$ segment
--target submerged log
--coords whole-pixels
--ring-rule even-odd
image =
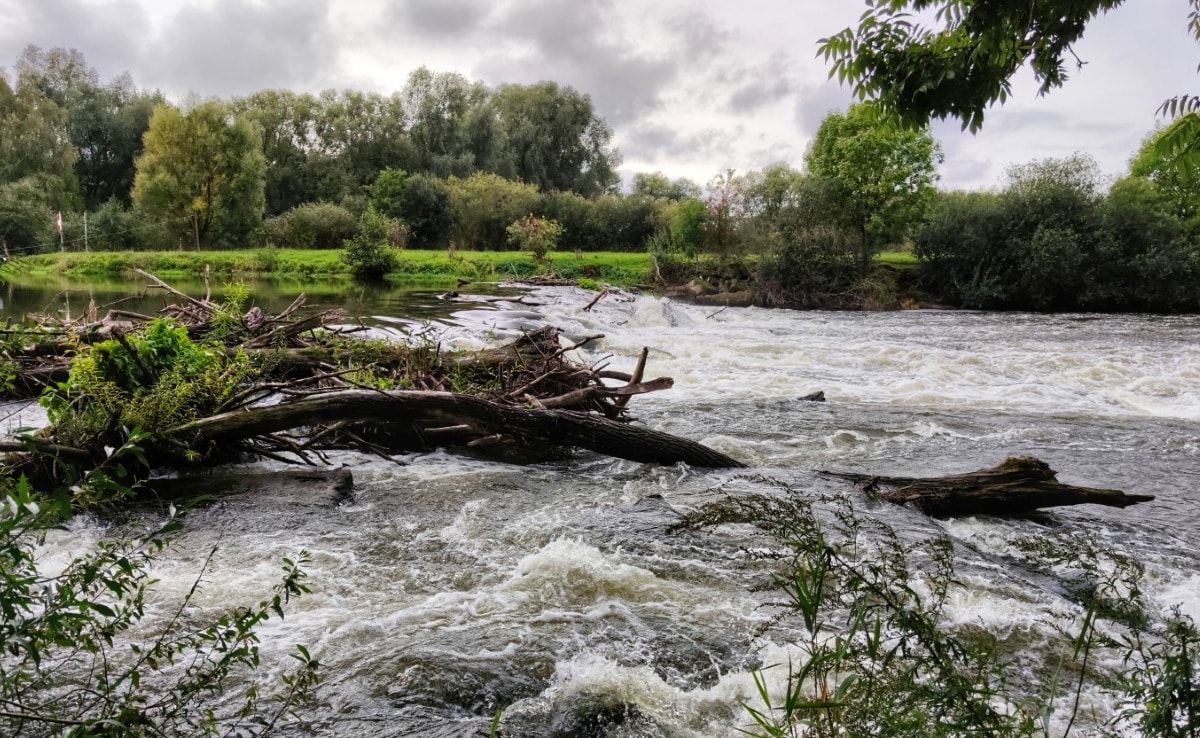
[[[1152,495],[1127,494],[1121,491],[1063,484],[1057,480],[1056,472],[1043,461],[1033,457],[1010,457],[997,466],[966,473],[933,478],[891,477],[824,471],[824,475],[847,479],[861,484],[864,491],[876,499],[901,504],[909,504],[933,517],[950,517],[972,515],[1012,516],[1025,514],[1047,507],[1094,504],[1123,508],[1155,499]]]
[[[707,468],[734,468],[744,466],[741,462],[697,442],[585,412],[521,407],[450,392],[345,390],[304,397],[291,402],[242,409],[202,418],[162,433],[161,437],[196,447],[209,442],[223,444],[262,437],[292,429],[335,423],[406,425],[412,432],[395,434],[407,444],[414,438],[425,439],[425,449],[447,444],[447,433],[465,445],[477,441],[509,440],[523,444],[536,443],[583,448],[614,457],[641,462],[671,464],[680,462]]]

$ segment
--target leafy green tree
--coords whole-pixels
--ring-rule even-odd
[[[643,251],[659,227],[659,202],[650,198],[636,195],[607,194],[592,200],[591,225],[586,229],[592,240],[589,250],[626,251]]]
[[[73,87],[66,95],[67,128],[70,139],[78,154],[73,167],[85,205],[90,210],[96,209],[113,197],[127,205],[131,203],[131,194],[136,172],[135,160],[142,152],[144,135],[149,126],[150,117],[156,105],[162,102],[161,95],[141,92],[136,88],[128,75],[123,75],[103,86],[85,82]]]
[[[582,251],[592,251],[597,249],[597,245],[603,243],[603,234],[598,231],[594,215],[595,203],[577,193],[566,191],[542,192],[533,213],[548,219],[554,220],[562,224],[564,231],[560,244],[561,250]]]
[[[669,224],[669,230],[672,242],[688,259],[695,258],[703,243],[707,213],[704,202],[695,198],[687,198],[678,202]]]
[[[114,196],[89,214],[89,249],[96,251],[153,250],[170,241],[170,235],[161,224],[128,207]]]
[[[459,247],[473,250],[502,249],[507,240],[507,226],[535,208],[539,199],[538,191],[533,185],[509,180],[494,174],[477,173],[465,179],[451,177],[446,183],[453,208],[454,219],[451,234]]]
[[[351,176],[336,156],[344,152],[323,136],[332,132],[332,127],[318,124],[326,101],[310,94],[274,89],[262,91],[231,101],[230,108],[235,115],[257,123],[262,133],[262,149],[267,165],[265,188],[265,208],[268,215],[278,215],[306,202],[340,200],[352,187]]]
[[[264,208],[265,163],[261,148],[261,137],[257,125],[238,118],[230,119],[227,108],[219,102],[206,102],[185,113],[166,105],[156,107],[145,136],[145,151],[138,159],[133,195],[134,207],[182,235],[186,228],[194,240],[203,246],[234,247],[245,245],[252,230],[259,224]]]
[[[563,233],[563,226],[555,221],[542,218],[532,215],[527,215],[511,223],[506,229],[507,242],[521,250],[530,252],[538,262],[545,263],[549,252],[555,249]]]
[[[688,198],[697,199],[701,197],[702,191],[699,185],[686,178],[672,180],[660,171],[650,173],[636,173],[633,178],[632,187],[632,194],[658,199],[680,201]]]
[[[75,49],[54,48],[47,51],[33,44],[25,47],[16,63],[16,74],[32,81],[43,95],[62,107],[66,107],[67,101],[72,92],[82,86],[99,86],[99,76],[96,70],[88,65],[83,54]]]
[[[995,102],[1003,103],[1011,93],[1010,78],[1028,63],[1042,94],[1062,85],[1068,78],[1066,59],[1095,16],[1121,5],[1124,0],[1044,0],[1034,3],[1007,3],[988,0],[890,0],[869,3],[856,28],[848,28],[820,41],[820,53],[832,64],[831,75],[850,85],[860,99],[876,99],[885,114],[915,126],[923,126],[932,118],[955,117],[973,132],[982,126],[986,109]],[[1200,96],[1184,96],[1166,100],[1159,112],[1174,118],[1158,142],[1160,153],[1173,166],[1200,169]],[[1200,41],[1200,0],[1191,0],[1188,28]],[[913,23],[911,13],[934,11],[933,23]]]
[[[713,177],[708,183],[705,204],[707,214],[705,240],[708,250],[717,256],[723,265],[740,253],[744,244],[740,228],[744,220],[746,203],[743,179],[735,175],[734,170],[730,169]]]
[[[619,155],[610,148],[612,133],[607,124],[596,115],[590,97],[569,87],[561,87],[551,81],[531,85],[504,85],[496,92],[493,102],[503,139],[504,156],[509,167],[508,176],[533,185],[540,190],[570,190],[588,197],[611,191],[619,181],[616,169],[620,162]]]
[[[399,210],[401,196],[405,188],[408,175],[404,170],[394,169],[389,167],[380,172],[368,189],[370,205],[380,212],[394,218],[402,217]]]
[[[922,219],[935,193],[936,168],[943,158],[940,147],[925,130],[905,129],[886,125],[871,106],[856,103],[845,113],[831,113],[823,121],[806,154],[806,165],[810,175],[833,182],[839,193],[840,211],[844,224],[857,232],[861,240],[859,263],[864,274],[869,270],[874,256],[883,244],[902,242]]]
[[[342,258],[349,266],[354,277],[361,280],[380,280],[387,274],[395,270],[397,263],[396,255],[389,245],[389,241],[393,236],[395,224],[386,216],[369,206],[361,217],[357,234],[352,238],[345,241],[345,250]]]
[[[318,167],[317,177],[321,182],[320,191],[324,199],[338,200],[372,184],[380,172],[389,167],[411,171],[417,171],[417,154],[407,134],[404,104],[399,93],[388,96],[347,90],[340,92],[328,90],[317,96],[311,133],[318,156],[311,163]]]
[[[393,213],[409,227],[412,247],[428,249],[438,248],[446,243],[455,222],[455,208],[450,188],[445,181],[428,174],[417,174],[408,177],[398,195]]]
[[[1200,214],[1200,168],[1184,168],[1173,166],[1169,156],[1164,156],[1161,142],[1166,133],[1164,128],[1153,133],[1145,139],[1130,163],[1130,176],[1150,181],[1170,205],[1172,211],[1178,218],[1191,219]]]
[[[54,235],[55,199],[49,193],[54,191],[57,186],[53,179],[45,176],[32,175],[15,181],[0,183],[0,237],[11,254],[35,253],[58,247],[58,239]]]
[[[434,73],[423,66],[411,73],[401,94],[409,123],[408,134],[417,157],[416,169],[443,177],[453,176],[466,177],[481,169],[490,169],[496,166],[495,157],[501,139],[489,103],[492,93],[480,82],[470,82],[459,73]]]
[[[74,175],[73,168],[76,152],[67,135],[67,112],[40,90],[33,77],[26,75],[18,79],[15,87],[0,73],[0,182],[9,182],[33,175],[43,175],[58,182],[52,190],[62,193],[74,191]]]

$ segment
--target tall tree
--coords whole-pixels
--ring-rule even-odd
[[[90,210],[95,210],[112,197],[125,205],[129,205],[135,174],[135,161],[142,151],[143,136],[149,126],[150,117],[156,105],[162,102],[161,94],[138,91],[129,75],[125,73],[104,86],[86,82],[73,86],[66,96],[67,128],[72,143],[78,152],[74,169],[85,205]]]
[[[845,113],[831,113],[823,121],[806,154],[806,167],[813,176],[832,182],[837,189],[844,223],[858,232],[861,239],[860,268],[866,273],[877,250],[885,243],[902,241],[921,219],[935,194],[936,168],[943,158],[940,147],[925,130],[889,126],[880,119],[875,108],[865,104],[855,104]]]
[[[74,181],[72,167],[76,154],[67,134],[67,112],[39,89],[34,78],[26,74],[19,78],[15,88],[0,74],[0,182],[14,181],[32,175],[46,175],[61,182],[64,189],[71,189],[69,183]]]
[[[408,133],[418,158],[418,169],[442,177],[455,176],[466,177],[479,170],[494,168],[499,138],[494,113],[489,104],[491,93],[482,82],[471,82],[458,73],[435,73],[423,66],[411,73],[401,94],[408,119]]]
[[[332,175],[337,169],[335,160],[321,148],[317,120],[323,105],[314,95],[283,90],[267,89],[232,101],[229,106],[235,114],[257,123],[261,129],[263,152],[267,165],[265,192],[266,212],[270,215],[278,215],[306,202],[340,199],[349,176]]]
[[[83,85],[98,86],[99,82],[98,72],[87,64],[83,54],[77,50],[58,47],[45,51],[35,45],[28,45],[23,51],[16,64],[16,70],[19,76],[29,78],[46,96],[63,106],[72,91]]]
[[[194,240],[205,246],[231,247],[243,245],[251,230],[260,222],[264,207],[265,162],[261,149],[261,135],[256,124],[233,117],[222,103],[210,100],[184,113],[166,104],[156,107],[145,136],[145,152],[138,158],[133,200],[138,209],[174,229],[188,228]]]
[[[702,191],[699,185],[689,179],[683,178],[672,180],[659,170],[651,173],[640,172],[633,175],[632,193],[656,199],[679,201],[687,199],[697,199],[701,197]]]
[[[983,124],[985,110],[994,102],[1004,102],[1011,93],[1010,78],[1028,62],[1043,94],[1068,80],[1066,60],[1090,23],[1098,15],[1122,4],[1124,0],[1042,0],[1022,3],[991,0],[872,0],[856,28],[848,28],[820,41],[820,53],[832,64],[831,75],[849,84],[860,99],[876,99],[886,114],[920,127],[933,118],[955,117],[973,132]],[[1200,170],[1200,96],[1181,96],[1165,101],[1159,111],[1175,119],[1157,142],[1169,165]],[[1200,0],[1190,0],[1189,31],[1200,41]],[[911,22],[911,13],[933,10],[935,21],[929,24]]]
[[[590,97],[569,87],[561,87],[551,81],[531,85],[504,85],[496,94],[494,102],[504,138],[504,151],[514,177],[544,190],[571,190],[588,197],[611,191],[618,182],[616,168],[620,162],[619,155],[610,148],[612,133],[607,124],[596,115]]]

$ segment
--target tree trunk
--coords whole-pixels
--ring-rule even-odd
[[[1042,508],[1086,504],[1097,504],[1121,508],[1155,499],[1150,495],[1130,495],[1120,491],[1069,485],[1058,482],[1055,472],[1045,462],[1033,457],[1010,457],[997,466],[968,473],[934,478],[887,477],[850,473],[820,472],[824,474],[861,483],[864,490],[874,498],[900,504],[910,504],[929,515],[936,517],[979,515],[1011,516],[1025,514]]]
[[[160,434],[160,438],[197,447],[211,442],[227,443],[312,425],[338,423],[392,424],[406,426],[413,432],[396,434],[408,451],[413,438],[423,439],[422,447],[431,448],[447,443],[447,436],[438,433],[446,430],[454,440],[478,444],[501,440],[523,443],[584,448],[606,455],[642,462],[670,464],[681,462],[699,467],[722,468],[744,467],[743,463],[694,441],[587,413],[554,409],[533,409],[497,403],[472,396],[445,392],[344,390],[305,397],[296,401],[238,410],[200,419]]]

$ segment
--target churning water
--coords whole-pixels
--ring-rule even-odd
[[[755,700],[751,669],[789,661],[789,633],[772,627],[767,568],[746,550],[757,544],[745,527],[667,534],[679,513],[720,497],[783,484],[801,492],[829,484],[810,474],[815,468],[925,477],[980,468],[1017,454],[1042,457],[1068,482],[1157,495],[1157,500],[1122,511],[1084,505],[1021,521],[973,517],[939,524],[905,508],[869,506],[906,536],[952,535],[964,565],[947,616],[1037,647],[1040,632],[1080,612],[1061,590],[1011,563],[1018,540],[1088,531],[1102,544],[1134,555],[1146,564],[1150,599],[1200,618],[1200,499],[1200,317],[989,314],[961,312],[828,313],[706,308],[617,293],[582,311],[592,294],[565,287],[532,292],[540,308],[464,310],[445,321],[444,344],[475,348],[545,323],[561,327],[566,341],[604,333],[579,353],[582,360],[630,371],[642,346],[651,347],[648,377],[673,376],[675,389],[636,398],[630,408],[646,425],[704,442],[748,463],[752,469],[718,472],[637,464],[582,453],[565,462],[527,467],[467,460],[440,453],[406,457],[394,465],[349,455],[337,460],[353,467],[357,488],[352,502],[333,508],[291,506],[278,500],[230,501],[195,511],[159,566],[156,598],[165,611],[188,590],[211,546],[219,547],[202,589],[202,602],[213,609],[257,601],[277,577],[279,559],[307,548],[313,590],[264,630],[264,663],[282,662],[294,643],[305,643],[321,661],[323,678],[307,725],[290,728],[298,736],[487,736],[491,717],[503,707],[505,735],[724,736],[750,724],[740,702]],[[99,535],[96,524],[80,523],[46,553],[57,557]],[[1102,695],[1086,695],[1082,707],[1101,722],[1111,708]],[[820,389],[826,404],[798,400]]]

